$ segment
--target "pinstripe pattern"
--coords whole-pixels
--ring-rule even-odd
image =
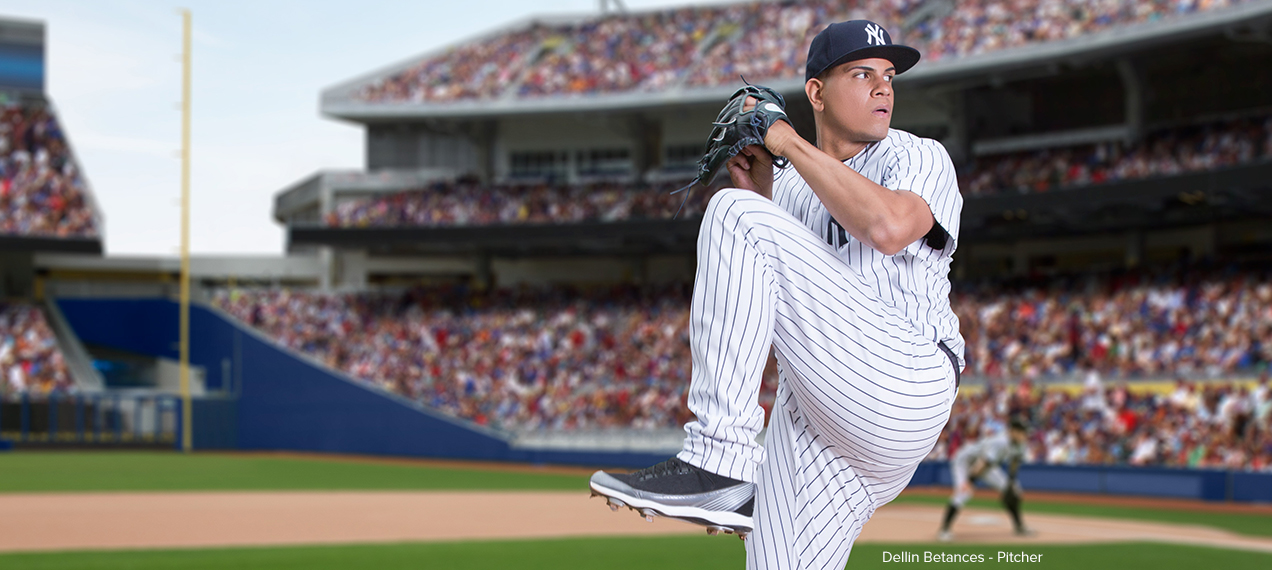
[[[963,343],[948,301],[948,261],[956,246],[961,202],[948,157],[938,143],[893,130],[887,139],[868,148],[846,164],[889,188],[911,190],[924,198],[952,239],[940,252],[917,242],[895,256],[884,256],[837,229],[822,205],[792,167],[776,173],[773,202],[745,190],[723,189],[709,203],[698,241],[698,262],[690,321],[693,370],[688,404],[698,419],[687,424],[682,460],[720,475],[756,483],[755,530],[747,542],[748,568],[842,568],[860,529],[878,507],[896,497],[935,442],[948,418],[955,392],[953,363],[935,344],[942,340],[962,359]],[[764,448],[753,440],[763,426],[763,412],[756,400],[768,346],[776,348],[781,380]]]

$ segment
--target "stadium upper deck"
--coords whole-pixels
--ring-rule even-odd
[[[428,53],[332,87],[321,94],[324,114],[358,122],[417,117],[473,117],[525,113],[637,108],[716,100],[733,89],[739,74],[786,91],[798,91],[808,42],[827,22],[868,17],[900,32],[893,36],[922,50],[925,60],[902,79],[914,83],[942,82],[961,77],[1009,72],[1045,61],[1106,56],[1219,30],[1234,33],[1272,17],[1272,2],[1263,0],[1085,0],[1078,2],[1023,0],[990,3],[983,0],[893,0],[868,4],[859,0],[816,0],[795,2],[756,1],[718,6],[691,7],[606,16],[543,17],[518,22],[437,52]]]
[[[66,250],[100,252],[100,215],[52,105],[44,95],[44,26],[37,22],[0,19],[0,251]]]

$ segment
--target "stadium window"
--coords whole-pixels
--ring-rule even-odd
[[[620,149],[598,149],[584,150],[576,152],[577,171],[580,176],[606,176],[630,174],[633,168],[633,162],[629,149],[622,148]]]
[[[564,179],[568,166],[568,153],[561,151],[524,151],[510,153],[510,177],[518,179],[546,179],[551,180]]]
[[[670,145],[665,148],[665,157],[663,169],[667,171],[690,171],[695,169],[698,161],[704,152],[703,144],[692,144]]]

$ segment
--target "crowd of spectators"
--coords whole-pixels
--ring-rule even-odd
[[[862,18],[879,22],[893,34],[893,40],[916,46],[928,61],[975,55],[1034,43],[1069,39],[1111,28],[1227,7],[1254,0],[971,0],[808,0],[800,1],[758,1],[603,16],[572,23],[534,23],[526,28],[468,42],[364,88],[357,97],[372,102],[446,102],[467,99],[487,99],[507,95],[531,97],[666,89],[673,86],[708,87],[738,83],[740,74],[753,81],[801,77],[808,47],[813,36],[831,22]]]
[[[272,336],[279,343],[362,380],[455,415],[502,429],[585,429],[615,427],[658,428],[677,427],[689,418],[684,402],[691,371],[688,338],[689,289],[685,285],[640,288],[624,287],[584,290],[561,288],[501,290],[481,294],[462,287],[413,290],[400,295],[367,293],[327,294],[300,291],[235,289],[216,292],[214,302],[229,313]]]
[[[958,398],[944,433],[928,459],[943,460],[952,456],[958,448],[980,437],[1002,431],[1008,417],[1021,417],[1033,428],[1027,445],[1029,462],[1052,464],[1102,464],[1272,471],[1272,390],[1266,370],[1254,386],[1232,382],[1199,382],[1177,381],[1173,390],[1163,392],[1130,388],[1125,382],[1109,387],[1092,375],[1080,391],[1036,388],[1027,381],[1014,385],[990,384],[985,391]]]
[[[439,182],[426,188],[339,203],[327,217],[326,224],[333,227],[474,225],[528,223],[559,223],[671,218],[684,202],[683,218],[703,213],[710,194],[695,188],[685,203],[683,194],[670,194],[687,181],[657,184],[606,182],[572,185],[546,183],[486,185],[471,181]],[[1132,146],[1114,142],[1078,147],[1025,152],[980,158],[960,180],[960,190],[969,198],[1009,192],[1031,193],[1124,180],[1173,175],[1272,159],[1272,116],[1259,116],[1158,131]]]
[[[1181,269],[1124,273],[1116,276],[1081,276],[1019,286],[959,284],[950,298],[966,342],[967,374],[997,379],[1075,376],[1093,372],[1116,378],[1152,378],[1179,374],[1195,378],[1223,377],[1272,363],[1272,275],[1265,269],[1209,271]]]
[[[620,425],[642,416],[655,424],[674,418],[672,408],[643,408],[616,416],[597,412],[597,406],[572,406],[570,417],[536,416],[530,401],[563,388],[610,391],[655,388],[659,405],[670,405],[688,377],[687,336],[688,286],[578,290],[558,287],[477,293],[461,288],[419,289],[400,295],[369,293],[326,294],[281,290],[235,290],[218,292],[217,302],[234,315],[274,336],[284,345],[314,355],[335,368],[470,417],[485,416],[505,425]],[[1071,378],[1094,374],[1120,379],[1173,377],[1225,378],[1272,364],[1272,275],[1265,270],[1176,269],[1054,279],[1032,286],[958,284],[951,299],[967,342],[965,375],[997,381]],[[488,408],[464,409],[478,405],[460,395],[489,395]]]
[[[38,306],[22,303],[12,304],[0,302],[0,395],[25,393],[42,394],[70,389],[73,384],[55,336]]]
[[[687,197],[682,193],[670,193],[686,183],[644,185],[609,182],[577,185],[557,185],[549,184],[484,186],[477,182],[437,182],[426,189],[406,191],[387,196],[347,201],[337,204],[327,216],[326,225],[337,227],[436,226],[506,224],[570,223],[588,221],[615,221],[671,218],[684,204],[680,217],[700,215],[705,209],[709,194],[696,187]]]
[[[0,234],[59,237],[88,237],[98,235],[94,214],[87,201],[85,184],[77,169],[64,136],[55,117],[44,104],[7,102],[0,109]]]
[[[528,65],[517,91],[518,96],[533,96],[627,91],[635,89],[662,90],[672,86],[693,60],[697,45],[718,19],[712,16],[718,8],[682,8],[670,10],[604,18],[562,26],[541,45],[541,55]]]
[[[1272,159],[1272,116],[1259,116],[1200,125],[1168,129],[1153,133],[1136,143],[1109,142],[1084,146],[1014,153],[980,158],[959,185],[966,196],[980,196],[1011,192],[1023,193],[1044,192],[1052,189],[1158,176],[1167,176]]]

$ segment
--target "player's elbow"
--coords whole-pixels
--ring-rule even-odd
[[[872,247],[881,253],[891,256],[900,252],[917,238],[909,238],[910,233],[900,224],[881,221],[872,226],[868,236]]]

